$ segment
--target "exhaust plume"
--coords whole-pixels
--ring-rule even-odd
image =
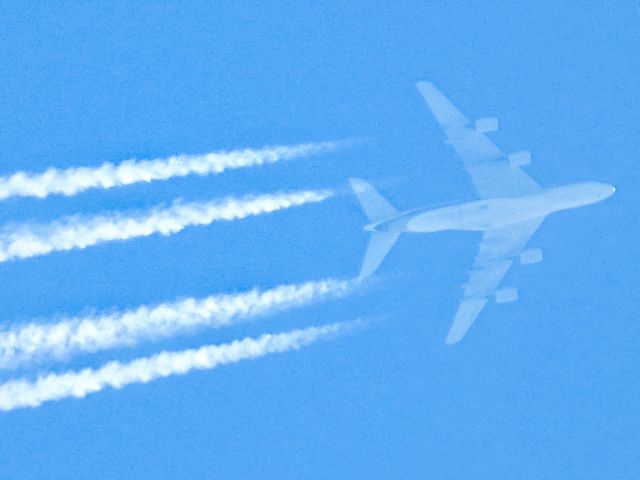
[[[193,175],[201,176],[220,173],[228,169],[234,169],[272,163],[331,151],[349,143],[347,140],[342,142],[331,142],[309,143],[290,146],[281,146],[216,152],[199,155],[179,155],[148,160],[129,159],[118,164],[105,163],[97,167],[77,167],[64,169],[50,168],[41,173],[17,172],[7,176],[0,176],[0,201],[12,197],[31,197],[44,198],[53,194],[71,196],[92,188],[107,189],[145,182],[149,182]]]
[[[256,338],[247,338],[224,344],[204,346],[200,348],[174,352],[162,352],[153,356],[140,358],[128,363],[113,361],[98,369],[87,368],[60,374],[52,373],[38,377],[34,382],[23,379],[12,380],[0,385],[0,410],[8,411],[19,408],[39,406],[45,402],[58,400],[69,397],[82,398],[89,394],[98,392],[108,387],[117,388],[136,383],[146,383],[153,380],[174,375],[182,375],[194,370],[212,369],[219,365],[234,363],[242,360],[260,357],[268,354],[295,350],[348,329],[352,324],[336,324],[296,330],[278,334],[266,334]]]
[[[154,305],[144,305],[133,309],[101,315],[82,316],[64,319],[55,323],[32,323],[0,333],[0,368],[12,367],[25,362],[47,358],[64,359],[77,352],[94,352],[120,346],[130,346],[145,340],[167,337],[201,327],[219,328],[250,318],[304,305],[331,296],[340,296],[347,293],[353,286],[352,281],[327,279],[297,284],[282,285],[266,290],[255,289],[242,293],[214,295],[202,299],[188,298],[173,302]]]
[[[56,251],[65,251],[84,248],[109,241],[124,240],[156,234],[171,235],[179,232],[189,226],[210,224],[216,221],[229,221],[322,201],[333,195],[330,190],[314,191],[303,191],[283,192],[238,198],[229,197],[225,199],[206,202],[190,202],[174,201],[170,207],[156,207],[148,210],[125,214],[118,212],[105,215],[91,216],[70,216],[48,224],[22,225],[4,227],[0,233],[0,262],[43,255]]]

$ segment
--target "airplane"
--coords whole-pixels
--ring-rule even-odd
[[[472,124],[431,82],[421,81],[416,86],[445,133],[448,142],[466,167],[480,199],[437,208],[423,207],[399,212],[369,184],[363,180],[351,178],[349,182],[370,223],[363,228],[371,235],[359,276],[360,281],[374,273],[403,232],[428,233],[450,230],[476,231],[483,232],[479,250],[465,285],[462,299],[445,341],[448,346],[461,341],[492,296],[498,304],[512,302],[518,299],[518,290],[513,287],[498,289],[501,282],[516,258],[523,266],[542,262],[542,251],[536,248],[524,249],[530,238],[549,214],[595,203],[607,198],[615,192],[615,187],[604,183],[590,182],[543,188],[521,168],[531,163],[530,151],[522,151],[506,154],[485,135],[498,129],[498,120],[494,118],[480,118]]]

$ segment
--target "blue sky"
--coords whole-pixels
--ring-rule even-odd
[[[474,198],[474,191],[461,163],[455,159],[413,85],[417,79],[432,80],[469,118],[497,115],[502,129],[491,136],[506,151],[531,149],[534,163],[526,170],[543,185],[595,180],[615,184],[618,193],[603,203],[550,217],[529,243],[544,250],[544,263],[510,271],[504,283],[521,288],[518,303],[488,306],[463,342],[451,349],[443,342],[461,295],[460,287],[477,251],[478,236],[464,232],[402,237],[381,268],[378,283],[344,298],[296,309],[224,329],[181,336],[1,373],[2,380],[97,366],[106,362],[331,322],[385,316],[362,330],[297,351],[41,406],[0,414],[0,477],[5,478],[458,478],[636,478],[640,467],[637,291],[638,277],[638,162],[640,13],[636,2],[622,1],[614,7],[578,2],[397,2],[383,6],[365,2],[309,2],[158,3],[2,2],[0,15],[0,174],[187,153],[349,138],[368,138],[364,143],[337,152],[269,166],[45,199],[10,199],[0,203],[2,224],[51,220],[66,215],[148,208],[180,197],[188,201],[287,189],[344,188],[350,175],[369,179],[399,208]],[[327,278],[349,278],[357,273],[367,239],[362,229],[365,219],[354,198],[346,194],[321,203],[239,221],[191,228],[171,237],[155,236],[0,264],[0,319],[5,326],[94,309],[110,311],[176,299]]]

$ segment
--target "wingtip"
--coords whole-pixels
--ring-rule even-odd
[[[419,90],[426,89],[434,89],[435,87],[433,83],[425,80],[420,80],[415,83],[415,85]]]
[[[352,177],[347,179],[352,189],[355,193],[359,193],[364,191],[367,190],[368,184],[363,180],[358,178]]]
[[[361,271],[360,273],[354,280],[354,284],[357,286],[361,286],[365,280],[368,276],[369,275],[363,275],[363,273]]]
[[[452,346],[457,344],[460,342],[461,338],[457,338],[450,335],[445,339],[445,342],[444,342],[446,346]]]

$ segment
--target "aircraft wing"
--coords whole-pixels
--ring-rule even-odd
[[[478,132],[468,119],[431,83],[422,81],[417,83],[417,87],[447,136],[448,142],[454,149],[463,162],[480,197],[485,198],[518,196],[537,192],[541,190],[540,186],[518,166],[512,166],[503,151],[499,148],[483,133]]]
[[[513,258],[518,256],[524,248],[531,237],[543,222],[544,216],[532,220],[484,231],[480,246],[480,250],[475,259],[474,265],[469,274],[469,278],[464,288],[463,298],[446,339],[446,344],[453,344],[459,342],[465,335],[488,301],[489,297],[497,290],[500,283],[513,263]]]

